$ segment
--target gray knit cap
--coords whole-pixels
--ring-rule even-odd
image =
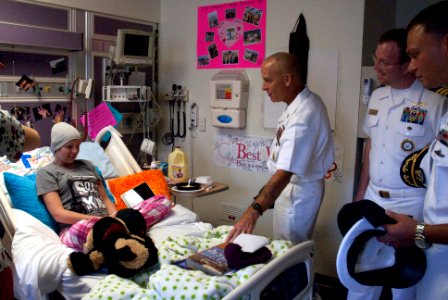
[[[51,133],[51,144],[50,148],[52,152],[53,153],[54,153],[58,150],[64,145],[72,140],[81,140],[81,136],[77,129],[67,123],[63,122],[60,122],[55,124],[52,128]]]

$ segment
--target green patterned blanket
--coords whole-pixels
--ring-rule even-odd
[[[193,254],[224,242],[232,226],[220,226],[207,232],[202,236],[183,236],[167,239],[159,249],[159,264],[129,279],[121,278],[115,275],[108,275],[97,284],[83,299],[179,299],[183,300],[192,299],[221,299],[238,286],[242,284],[261,268],[264,264],[253,265],[239,270],[230,275],[216,276],[210,276],[200,271],[187,270],[172,264]],[[273,259],[282,254],[293,246],[289,241],[272,241],[267,247],[271,250]]]

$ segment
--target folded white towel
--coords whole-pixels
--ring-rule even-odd
[[[241,233],[233,242],[233,243],[238,244],[243,252],[247,252],[252,253],[265,246],[269,243],[269,239],[265,237],[251,234],[249,234]]]

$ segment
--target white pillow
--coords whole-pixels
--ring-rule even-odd
[[[176,204],[172,209],[169,215],[167,216],[162,220],[158,222],[151,227],[151,229],[168,226],[198,222],[199,220],[199,216],[195,213],[188,209],[178,204]]]
[[[16,222],[15,233],[12,244],[12,254],[15,267],[14,274],[14,280],[15,290],[19,289],[21,294],[19,298],[28,299],[43,299],[45,295],[55,290],[59,284],[62,275],[67,268],[67,256],[75,250],[69,248],[62,244],[57,234],[43,223],[27,213],[18,209],[12,209],[16,219],[21,221]]]
[[[106,179],[119,177],[118,173],[105,153],[102,147],[98,143],[89,141],[81,142],[80,149],[78,154],[77,159],[84,159],[90,161],[101,170],[102,176]]]

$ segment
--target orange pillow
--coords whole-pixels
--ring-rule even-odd
[[[162,170],[148,170],[126,176],[108,180],[107,183],[109,188],[111,192],[115,198],[115,205],[117,209],[122,209],[127,207],[121,198],[122,194],[144,182],[148,184],[156,196],[157,195],[163,195],[167,197],[171,200],[171,197],[167,183],[163,174]]]

